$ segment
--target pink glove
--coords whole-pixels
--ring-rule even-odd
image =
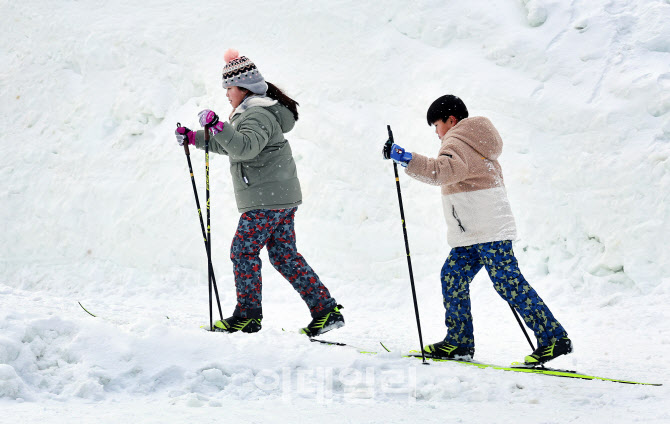
[[[180,126],[175,130],[175,134],[177,141],[180,146],[183,146],[186,141],[191,145],[195,145],[195,132],[190,130],[189,128]]]
[[[209,127],[211,136],[218,133],[223,130],[224,126],[224,122],[219,121],[218,115],[211,110],[205,109],[198,113],[200,123],[202,127]]]

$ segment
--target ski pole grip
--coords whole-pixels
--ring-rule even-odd
[[[188,145],[188,140],[186,140],[186,141],[183,145],[185,153],[188,156],[190,156],[190,153]],[[181,125],[178,121],[177,126],[177,128],[181,127]]]
[[[204,139],[206,143],[208,143],[210,139],[210,135],[209,130],[211,127],[211,125],[205,125],[204,128]]]
[[[392,149],[393,141],[393,137],[390,125],[387,125],[388,132],[389,134],[389,138],[385,144],[383,150],[383,155],[384,159],[390,159],[391,147]]]

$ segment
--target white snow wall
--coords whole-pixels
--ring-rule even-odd
[[[668,282],[670,224],[670,2],[666,0],[559,0],[388,1],[364,2],[244,1],[211,2],[154,1],[151,13],[136,9],[133,1],[0,2],[4,33],[0,43],[0,123],[3,151],[0,160],[0,283],[29,290],[52,290],[63,294],[120,292],[165,279],[184,268],[206,272],[204,250],[183,151],[172,137],[176,122],[195,128],[197,111],[210,107],[225,117],[230,111],[220,80],[223,51],[233,46],[256,63],[264,76],[301,102],[301,119],[288,137],[296,155],[305,201],[298,214],[299,247],[322,276],[345,280],[406,278],[404,250],[391,164],[380,159],[387,123],[392,125],[396,141],[411,151],[434,155],[440,143],[425,121],[425,110],[436,97],[450,92],[463,98],[473,115],[488,116],[501,132],[505,145],[501,161],[520,236],[515,249],[528,273],[537,278],[549,273],[571,284],[578,293],[590,286],[618,285],[625,293],[650,292]],[[435,278],[448,251],[438,189],[415,182],[403,174],[401,178],[412,253],[418,278]],[[229,275],[228,246],[238,219],[225,157],[212,158],[213,253],[219,275]],[[204,205],[204,155],[198,150],[191,153]]]

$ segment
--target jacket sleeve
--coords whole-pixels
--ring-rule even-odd
[[[228,152],[219,144],[214,142],[214,137],[210,136],[210,144],[209,148],[210,152],[216,153],[217,154],[228,155]],[[197,130],[196,133],[196,142],[195,147],[199,149],[204,150],[205,146],[204,135],[204,130]]]
[[[216,153],[230,156],[230,158],[239,161],[251,160],[256,157],[266,146],[272,134],[272,130],[273,126],[271,120],[261,111],[251,114],[238,122],[236,127],[229,122],[225,124],[223,130],[210,138],[210,151]],[[204,131],[197,131],[196,136],[196,147],[199,149],[204,149]]]
[[[227,122],[222,131],[212,137],[211,143],[217,146],[217,149],[223,150],[233,159],[240,161],[250,160],[258,156],[265,147],[270,139],[273,126],[269,118],[261,113],[252,113],[245,120],[240,120],[236,127]]]
[[[446,146],[441,149],[437,158],[429,158],[420,154],[412,152],[412,158],[406,169],[406,173],[410,176],[420,181],[430,184],[439,186],[453,184],[463,180],[467,177],[468,167],[464,155],[455,149]]]

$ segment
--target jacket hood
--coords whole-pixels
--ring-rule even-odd
[[[501,137],[489,119],[484,117],[471,117],[460,121],[450,130],[443,136],[442,143],[446,142],[451,138],[455,138],[465,143],[486,158],[490,160],[495,160],[501,155],[503,145]]]
[[[276,118],[281,128],[283,133],[287,133],[293,129],[295,125],[296,121],[292,112],[288,108],[281,104],[276,101],[275,100],[275,104],[271,106],[265,108],[272,113]]]
[[[248,97],[232,112],[231,117],[235,115],[243,112],[252,107],[263,107],[274,115],[278,122],[281,128],[283,133],[287,133],[293,129],[296,121],[291,111],[277,101],[266,96],[257,95]]]

